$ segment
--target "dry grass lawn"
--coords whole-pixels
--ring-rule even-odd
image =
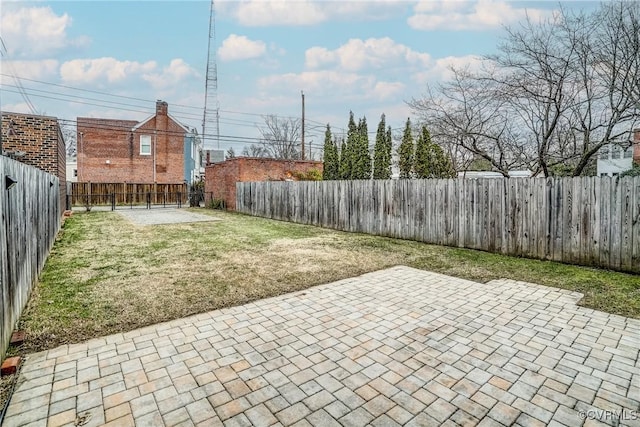
[[[27,341],[20,349],[10,349],[11,353],[27,353],[108,334],[125,331],[156,323],[305,288],[400,264],[406,265],[479,281],[505,277],[575,290],[586,294],[583,305],[629,316],[640,317],[640,277],[588,268],[502,256],[475,251],[434,246],[420,243],[358,234],[353,234],[217,211],[198,209],[199,213],[216,216],[220,221],[170,225],[135,226],[114,212],[77,213],[66,222],[19,324],[27,334]]]

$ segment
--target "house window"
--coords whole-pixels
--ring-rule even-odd
[[[610,149],[609,145],[605,145],[600,149],[599,156],[600,159],[607,159],[611,158],[609,156]]]
[[[141,135],[140,138],[140,155],[151,155],[151,136],[149,135]]]
[[[74,169],[73,172],[73,176],[76,177],[78,176],[77,169]]]

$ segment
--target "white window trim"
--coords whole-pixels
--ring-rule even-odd
[[[152,150],[152,144],[151,135],[140,135],[140,155],[149,155],[150,157]],[[143,150],[143,138],[148,140],[148,144],[144,144],[145,145],[149,147],[148,152],[144,152]]]

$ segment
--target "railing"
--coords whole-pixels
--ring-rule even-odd
[[[75,196],[75,206],[83,206],[89,210],[96,206],[105,206],[110,207],[112,211],[120,208],[143,208],[150,209],[154,207],[167,207],[175,206],[179,208],[188,201],[188,194],[180,192],[172,193],[163,192],[159,193],[145,192],[147,193],[121,193],[99,194],[90,194],[79,196]]]

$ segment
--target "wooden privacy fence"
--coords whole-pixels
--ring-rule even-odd
[[[33,285],[38,278],[60,227],[61,219],[60,190],[58,178],[34,167],[23,164],[0,155],[0,177],[1,181],[0,206],[0,219],[2,223],[0,233],[0,318],[1,323],[0,344],[0,360],[4,357],[13,329],[19,318],[21,313],[27,302]]]
[[[122,183],[73,182],[68,184],[67,192],[71,197],[71,206],[102,205],[112,205],[113,202],[117,205],[143,205],[148,203],[155,204],[160,204],[169,201],[182,204],[187,202],[189,189],[187,183],[162,184],[158,183],[150,184]]]
[[[428,243],[469,248],[512,255],[586,265],[640,273],[640,177],[580,177],[572,178],[451,179],[296,182],[237,182],[236,210],[247,214],[337,229],[420,241]]]

